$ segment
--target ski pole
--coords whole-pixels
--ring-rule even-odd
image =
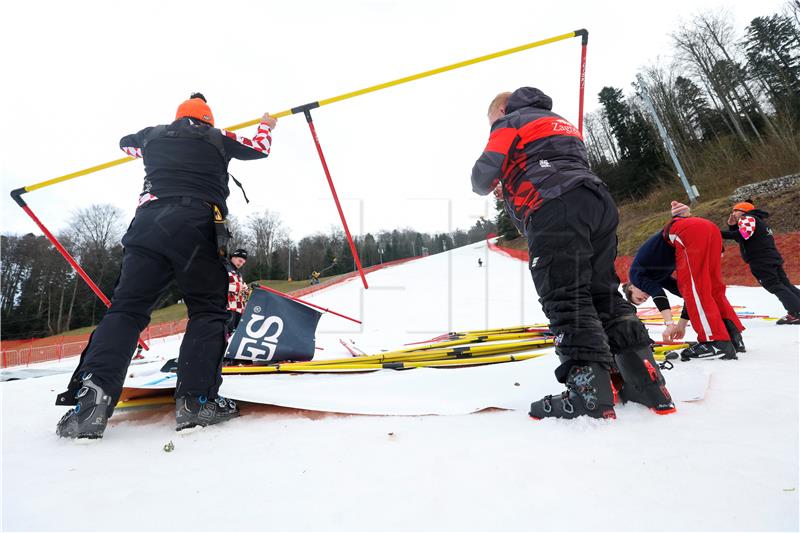
[[[41,230],[45,236],[89,287],[96,296],[105,304],[107,308],[111,306],[111,302],[101,290],[55,236],[49,230],[32,211],[25,201],[19,195],[15,196],[12,191],[12,196],[17,203]],[[138,345],[144,349],[149,350],[148,346],[140,336],[138,340]]]
[[[358,320],[337,312],[331,310],[301,299],[279,291],[263,285],[257,285],[257,287],[283,297],[297,302],[323,311],[324,312],[332,314],[359,324],[363,323]]]
[[[581,79],[583,83],[585,73],[585,48],[588,41],[588,31],[584,29],[574,31],[466,60],[364,88],[296,107],[281,111],[271,115],[276,118],[280,118],[360,96],[457,69],[487,61],[564,40],[580,36],[582,40]],[[109,168],[134,160],[134,157],[124,157],[91,167],[17,189],[13,193],[22,194]],[[232,125],[224,129],[233,131],[255,125],[260,122],[260,118]],[[579,107],[579,112],[582,112],[583,90],[585,84],[581,83]]]

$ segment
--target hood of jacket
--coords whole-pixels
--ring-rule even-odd
[[[514,91],[510,96],[506,106],[506,113],[510,113],[525,107],[535,107],[547,110],[552,110],[552,99],[540,90],[532,87],[523,87]]]

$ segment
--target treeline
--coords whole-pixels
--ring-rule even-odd
[[[3,339],[53,335],[69,329],[96,324],[107,309],[44,236],[28,234],[22,236],[2,235],[0,245],[2,252],[0,315]],[[109,205],[92,205],[73,214],[68,223],[68,229],[56,236],[105,294],[111,295],[121,266],[122,247],[119,241],[124,229],[121,225],[122,210]]]
[[[29,235],[1,235],[2,259],[0,313],[3,339],[42,337],[81,327],[95,325],[104,314],[106,307],[90,290],[44,236]],[[243,248],[248,249],[249,259],[243,270],[245,281],[276,279],[308,280],[313,272],[320,272],[323,277],[355,271],[354,258],[341,230],[311,235],[295,242],[289,238],[286,228],[276,214],[266,211],[242,220],[231,217],[232,240],[230,249]],[[112,205],[94,205],[76,211],[68,221],[68,228],[56,236],[106,295],[111,296],[121,267],[122,251],[120,239],[125,230],[123,212]],[[431,234],[405,229],[355,236],[358,253],[364,267],[404,258],[437,253],[484,239],[497,230],[494,222],[479,219],[468,231],[456,230],[450,233]],[[176,303],[182,296],[174,285],[165,292],[156,308]]]
[[[242,222],[232,217],[231,223],[233,238],[230,249],[243,248],[248,250],[248,261],[242,271],[246,281],[265,279],[280,279],[307,280],[315,272],[328,276],[346,273],[356,270],[353,254],[342,230],[334,229],[327,233],[317,233],[295,242],[288,238],[285,228],[276,214],[266,211]],[[392,230],[353,236],[363,268],[399,259],[434,254],[483,240],[490,234],[497,231],[495,223],[481,218],[468,230],[457,229],[449,233],[430,234],[409,229]]]
[[[800,164],[800,0],[791,0],[782,12],[753,19],[741,33],[736,32],[727,13],[720,12],[698,16],[672,34],[672,62],[660,61],[640,72],[627,94],[622,88],[604,87],[598,96],[602,108],[585,116],[585,133],[591,165],[620,201],[642,198],[661,184],[673,188],[677,182],[676,173],[654,123],[653,115],[642,100],[645,93],[650,97],[655,112],[667,131],[683,167],[702,194],[717,194],[740,181],[750,181],[772,177],[746,175],[754,170],[772,173],[797,171]]]

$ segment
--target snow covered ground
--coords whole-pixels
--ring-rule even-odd
[[[703,402],[679,403],[677,414],[660,417],[637,405],[617,406],[618,420],[530,421],[524,409],[453,416],[355,416],[264,406],[245,406],[241,418],[217,427],[176,433],[170,407],[116,413],[102,441],[62,441],[54,435],[55,424],[65,409],[52,404],[67,382],[65,374],[2,383],[2,530],[572,530],[798,530],[799,371],[800,329],[755,319],[745,321],[748,352],[737,361],[676,362],[679,370],[695,364],[711,373],[710,387]],[[529,324],[544,321],[525,263],[489,251],[481,243],[369,274],[370,290],[362,291],[358,278],[308,297],[311,301],[365,319],[363,328],[326,314],[320,323],[318,341],[324,358],[346,355],[339,338],[351,339],[370,352],[450,331]],[[731,302],[757,314],[781,315],[779,302],[761,289],[734,287],[728,291]],[[449,385],[407,392],[411,395],[466,395],[470,390],[452,390],[453,380],[441,380]],[[171,357],[177,354],[177,338],[154,346],[155,357]],[[489,378],[498,366],[439,372],[466,372]],[[562,390],[554,380],[528,400]],[[525,380],[526,365],[533,362],[506,364]],[[176,448],[169,454],[162,449],[171,440]],[[343,397],[356,389],[343,387]]]

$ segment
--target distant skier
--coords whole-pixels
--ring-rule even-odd
[[[751,272],[761,286],[779,299],[788,314],[776,322],[780,325],[800,325],[800,289],[791,283],[783,268],[783,259],[775,244],[772,231],[766,221],[770,214],[757,208],[750,201],[735,204],[727,222],[730,229],[722,231],[722,238],[738,241],[742,258],[749,266]]]
[[[483,263],[482,259],[480,258],[478,258],[478,264],[479,268],[482,267]]]
[[[240,271],[245,264],[248,256],[247,250],[243,249],[237,249],[230,255],[230,259],[226,263],[226,267],[228,274],[228,307],[229,317],[226,328],[227,335],[231,335],[239,325],[250,291],[249,286],[245,283]]]
[[[662,229],[648,239],[637,251],[629,271],[629,282],[622,285],[628,301],[638,306],[651,297],[659,310],[667,327],[663,334],[664,341],[683,340],[687,323],[691,319],[701,344],[709,339],[700,333],[708,331],[698,313],[704,309],[707,314],[711,312],[718,313],[730,340],[733,344],[733,350],[728,350],[727,345],[719,344],[723,349],[714,349],[714,343],[702,344],[685,351],[685,358],[700,357],[720,357],[724,359],[736,359],[735,352],[744,353],[746,349],[740,333],[743,328],[735,312],[724,296],[724,285],[721,279],[721,273],[714,273],[713,262],[718,264],[721,251],[721,239],[719,246],[713,245],[714,237],[707,234],[717,231],[708,220],[694,218],[679,223],[694,227],[690,233],[685,234],[682,241],[688,251],[692,267],[687,263],[683,249],[678,250],[669,240],[668,230]],[[698,306],[695,298],[684,303],[682,313],[677,323],[673,321],[671,308],[665,290],[681,297],[687,289],[689,295],[700,294],[700,301],[707,300],[706,304]],[[687,206],[675,202],[673,212],[676,217],[687,217],[691,214]],[[698,278],[697,284],[691,285],[691,274]],[[676,270],[680,264],[677,280],[671,276]],[[714,290],[719,291],[721,286],[722,295],[714,296]],[[712,257],[714,249],[718,250],[716,258]],[[668,228],[676,224],[674,217]],[[696,312],[690,313],[693,308]]]
[[[186,301],[189,318],[178,361],[176,393],[176,430],[213,424],[238,416],[238,405],[218,395],[221,378],[220,368],[225,345],[227,275],[222,261],[228,235],[223,223],[227,212],[226,199],[229,195],[227,166],[231,159],[253,160],[267,157],[271,147],[271,133],[277,123],[275,118],[264,113],[254,138],[246,139],[234,133],[214,128],[214,117],[202,94],[196,93],[178,107],[175,119],[171,124],[149,127],[121,139],[120,148],[127,154],[144,159],[146,176],[135,217],[122,240],[124,251],[121,271],[110,308],[93,333],[66,391],[57,397],[56,404],[77,406],[65,414],[56,427],[58,436],[73,438],[101,438],[120,395],[129,363],[140,333],[149,323],[151,313],[162,292],[175,280]]]
[[[491,102],[488,112],[491,131],[487,147],[472,169],[472,191],[482,195],[489,194],[501,183],[506,210],[517,227],[528,239],[531,275],[556,339],[556,348],[561,364],[556,370],[557,381],[565,383],[567,390],[558,396],[549,395],[531,404],[530,416],[536,419],[548,417],[569,418],[585,415],[597,418],[615,418],[614,404],[615,394],[610,375],[615,362],[624,381],[621,391],[622,399],[643,404],[660,414],[674,413],[675,408],[653,356],[647,331],[636,316],[634,308],[618,293],[619,281],[614,269],[617,239],[618,212],[605,184],[591,172],[581,133],[571,124],[551,111],[552,100],[539,89],[524,87],[510,93],[501,93]]]

